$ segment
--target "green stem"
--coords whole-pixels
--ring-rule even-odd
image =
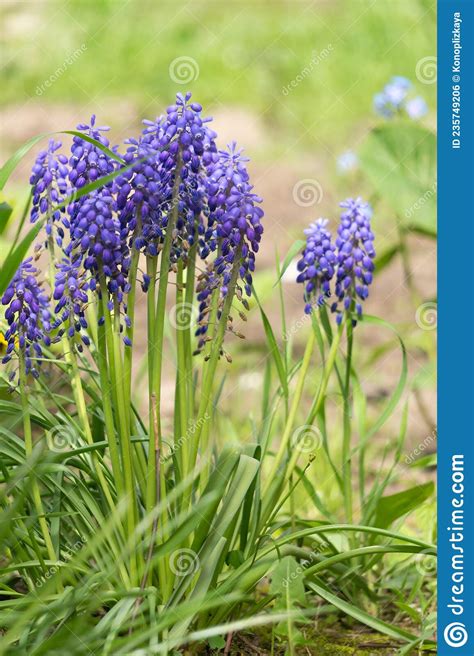
[[[177,366],[177,372],[178,418],[179,434],[175,436],[175,453],[179,453],[181,468],[182,478],[185,479],[188,472],[188,446],[186,442],[188,422],[187,421],[187,379],[186,356],[186,348],[185,331],[190,327],[181,325],[181,318],[186,324],[188,320],[187,308],[184,304],[183,281],[183,263],[179,261],[177,275],[176,302],[175,314],[176,320]],[[180,446],[179,442],[180,439],[184,441]]]
[[[294,421],[296,417],[304,386],[305,379],[308,371],[315,343],[315,332],[312,330],[309,337],[304,354],[297,384],[286,422],[285,427],[278,451],[273,462],[268,478],[267,490],[277,474],[281,463],[287,451],[292,431]]]
[[[186,270],[186,279],[185,304],[189,314],[193,316],[195,281],[197,247],[198,245],[197,240],[190,248]],[[187,381],[188,387],[188,418],[194,418],[194,405],[195,401],[193,373],[192,338],[191,330],[195,326],[191,326],[185,333],[186,349],[185,348],[186,358]]]
[[[127,315],[130,321],[126,329],[126,335],[133,345],[126,347],[124,354],[124,379],[125,398],[127,401],[127,409],[130,427],[133,432],[132,420],[133,416],[131,409],[132,366],[133,360],[133,349],[134,327],[136,292],[136,284],[139,256],[139,251],[133,246],[130,268],[129,277],[130,290],[127,299]]]
[[[118,418],[124,477],[124,488],[127,500],[127,518],[128,538],[132,540],[135,530],[136,497],[134,483],[132,455],[131,453],[129,428],[126,417],[122,366],[119,345],[120,336],[119,329],[120,318],[117,309],[114,316],[115,331],[107,304],[109,295],[104,275],[101,271],[99,276],[102,298],[102,308],[105,324],[105,331],[110,378]],[[130,557],[130,576],[133,585],[137,580],[136,555],[133,551]]]
[[[216,370],[222,347],[227,326],[228,319],[232,305],[238,278],[241,256],[241,246],[239,246],[236,251],[227,293],[222,310],[221,316],[211,343],[211,351],[209,356],[208,365],[203,374],[203,381],[201,395],[196,424],[196,429],[192,445],[192,449],[190,461],[190,465],[191,471],[195,464],[199,447],[202,432],[210,406],[212,397],[212,391]]]
[[[346,369],[345,376],[343,411],[344,415],[343,424],[342,472],[344,495],[344,505],[347,524],[352,524],[352,471],[351,448],[351,371],[352,363],[353,333],[352,320],[350,315],[346,312],[347,340]]]
[[[26,377],[25,356],[22,348],[20,346],[19,355],[19,374],[20,392],[22,407],[23,426],[24,430],[25,454],[27,459],[31,457],[33,452],[33,444],[31,422],[29,407],[28,395],[26,387]],[[43,507],[39,485],[34,472],[32,472],[31,481],[31,485],[33,500],[38,516],[39,524],[48,554],[48,558],[55,563],[57,558],[53,545],[46,519],[46,515]]]
[[[108,373],[106,331],[105,325],[98,325],[97,346],[98,362],[100,381],[100,385],[102,396],[102,402],[106,432],[113,473],[118,495],[120,498],[124,493],[124,487],[122,471],[119,452],[117,443],[113,412],[112,395],[112,388]],[[101,300],[100,304],[102,316],[105,311]]]
[[[320,410],[324,400],[330,376],[334,366],[343,330],[343,325],[341,324],[331,344],[322,379],[317,395],[309,414],[306,423],[307,426],[311,426],[314,422]],[[299,403],[301,398],[305,380],[316,338],[316,332],[312,330],[303,359],[297,386],[283,436],[282,441],[289,442],[292,432],[293,425]],[[266,492],[270,488],[276,476],[285,452],[281,445],[268,478],[268,482]],[[300,453],[299,448],[293,449],[291,457],[285,472],[285,480],[289,480],[297,463]]]
[[[149,445],[147,486],[145,504],[147,513],[151,513],[155,505],[159,491],[162,501],[166,502],[166,483],[163,466],[158,473],[160,482],[160,490],[156,489],[156,478],[153,474],[156,468],[157,452],[163,454],[161,419],[161,388],[163,357],[163,349],[166,303],[170,264],[170,257],[174,231],[178,220],[179,206],[178,202],[182,168],[183,164],[181,150],[178,153],[172,193],[172,208],[169,215],[163,247],[161,254],[159,285],[152,331],[148,336],[149,359],[153,365],[150,404],[153,409]],[[167,538],[167,512],[166,507],[160,517],[159,533],[164,542]],[[169,585],[167,572],[162,570],[160,576],[163,595],[165,595]]]

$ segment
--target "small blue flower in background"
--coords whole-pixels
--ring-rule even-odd
[[[6,353],[1,362],[6,363],[10,361],[15,348],[19,348],[24,355],[26,371],[36,377],[39,376],[37,366],[43,354],[41,344],[49,346],[51,342],[48,334],[51,329],[51,316],[48,296],[38,282],[39,271],[32,265],[32,258],[28,258],[22,262],[15,275],[1,299],[2,305],[8,306],[5,312],[5,317],[9,326],[4,336],[7,343]]]
[[[342,174],[351,172],[357,169],[359,165],[359,160],[357,154],[350,150],[343,152],[338,158],[337,161],[337,168],[338,172]]]
[[[388,102],[397,109],[401,107],[407,96],[412,84],[408,79],[401,76],[394,76],[385,87],[383,92]]]
[[[337,322],[341,323],[344,311],[355,311],[360,318],[362,314],[362,301],[368,298],[369,288],[373,278],[375,251],[373,243],[374,237],[371,228],[372,207],[360,198],[356,199],[348,199],[340,204],[345,210],[341,215],[336,242],[337,253],[335,294],[338,300],[332,304],[331,310],[337,313]]]
[[[410,80],[401,76],[395,76],[390,79],[381,92],[375,94],[373,101],[374,109],[376,113],[385,118],[391,118],[398,114],[404,112],[412,119],[419,119],[427,113],[428,109],[424,100],[420,97],[410,98],[410,92],[413,86]]]
[[[304,297],[306,302],[305,313],[310,315],[314,305],[320,306],[324,304],[325,300],[330,294],[330,282],[334,275],[336,262],[335,247],[331,240],[331,234],[326,228],[329,219],[320,218],[304,231],[307,237],[306,245],[297,264],[298,275],[296,281],[305,284],[305,290]]]
[[[408,115],[411,119],[416,120],[421,118],[427,114],[428,108],[426,103],[423,98],[418,96],[406,102],[405,108]]]

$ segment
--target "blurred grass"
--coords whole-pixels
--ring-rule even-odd
[[[421,85],[415,78],[415,63],[422,57],[435,54],[435,0],[349,0],[272,2],[261,0],[256,2],[230,1],[222,3],[197,0],[193,2],[136,0],[47,0],[42,2],[2,2],[3,38],[3,82],[0,103],[43,107],[57,103],[95,106],[99,115],[101,106],[124,102],[133,103],[139,115],[152,116],[179,91],[192,90],[197,98],[213,110],[225,106],[240,106],[258,114],[273,141],[296,152],[324,147],[331,149],[350,146],[360,126],[365,126],[372,110],[372,96],[393,74],[404,75],[415,81],[417,88],[434,111],[435,85]],[[187,84],[176,84],[169,75],[170,64],[178,57],[193,57],[199,70],[198,78]],[[282,89],[304,71],[303,79],[285,95]],[[39,95],[35,92],[53,74],[55,81]],[[330,53],[311,68],[311,61],[326,49]],[[69,58],[73,60],[59,76],[54,74]]]

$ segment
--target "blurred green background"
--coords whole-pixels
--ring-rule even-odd
[[[253,151],[263,145],[252,141],[259,128],[266,143],[276,157],[293,158],[301,151],[324,158],[355,144],[371,118],[373,94],[395,73],[415,80],[415,64],[420,58],[435,53],[435,13],[433,0],[330,0],[275,2],[260,0],[253,2],[114,0],[49,0],[12,2],[2,1],[2,43],[3,81],[0,102],[6,111],[3,126],[3,138],[7,143],[19,136],[22,123],[26,129],[30,112],[49,125],[70,116],[79,121],[93,111],[121,132],[141,116],[155,116],[177,91],[191,89],[212,115],[232,107],[248,114],[251,141],[245,145]],[[435,85],[422,85],[423,94],[432,110],[435,102]],[[284,91],[300,74],[304,78],[292,89]],[[173,64],[177,58],[184,58],[180,73],[179,63]],[[54,79],[48,87],[43,86],[52,75]]]

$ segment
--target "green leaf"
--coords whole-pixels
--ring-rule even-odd
[[[377,274],[378,273],[389,265],[394,258],[400,251],[400,244],[395,244],[395,245],[388,247],[377,256],[374,263]]]
[[[280,270],[278,278],[274,286],[276,286],[279,282],[290,265],[295,256],[303,249],[306,243],[304,240],[296,240],[293,244],[288,251],[282,264]]]
[[[284,362],[279,349],[270,323],[256,294],[255,290],[253,290],[256,301],[259,307],[270,353],[274,361],[278,374],[281,386],[286,398],[288,395],[288,391],[287,376]]]
[[[226,642],[223,636],[219,635],[217,636],[213,636],[209,637],[207,641],[210,648],[213,649],[221,649],[225,647],[226,643]]]
[[[4,292],[17,270],[20,264],[27,254],[28,250],[43,226],[43,222],[39,222],[30,230],[22,241],[14,248],[9,252],[3,265],[0,270],[0,296]]]
[[[279,561],[272,574],[270,589],[271,594],[276,596],[275,603],[275,608],[284,610],[289,613],[305,606],[306,602],[304,583],[304,570],[303,566],[299,564],[293,556],[286,556]],[[292,618],[278,625],[276,629],[279,634],[287,636],[289,643],[297,642],[300,636],[293,626],[293,620],[298,619],[305,620],[303,615],[300,617]]]
[[[37,135],[26,142],[13,154],[0,170],[0,190],[3,190],[7,181],[12,173],[26,154],[40,141],[48,137],[51,137],[57,134],[67,134],[79,137],[95,146],[111,158],[121,163],[124,163],[121,157],[95,139],[82,132],[74,130],[65,130],[56,132],[44,133]]]
[[[418,459],[411,463],[409,467],[416,468],[428,468],[437,466],[437,453],[432,453]]]
[[[7,226],[10,217],[14,209],[6,202],[0,202],[0,236],[4,232]]]
[[[288,610],[294,609],[297,604],[303,606],[305,605],[306,601],[304,585],[304,567],[298,563],[293,556],[284,556],[278,563],[272,573],[272,578],[270,588],[270,592],[276,596],[275,604],[275,608]]]
[[[387,528],[397,519],[403,516],[417,508],[433,494],[434,490],[434,485],[432,481],[424,484],[413,487],[398,493],[382,497],[378,502],[376,507],[374,524],[382,528]]]
[[[317,594],[329,603],[333,605],[341,611],[349,616],[379,632],[399,640],[408,641],[416,639],[416,636],[406,631],[384,621],[370,615],[361,609],[338,597],[321,586],[312,582],[308,582],[308,586]]]
[[[436,137],[434,133],[419,125],[402,121],[397,121],[374,128],[364,143],[359,153],[362,168],[377,192],[388,202],[407,228],[433,236],[436,234]]]

